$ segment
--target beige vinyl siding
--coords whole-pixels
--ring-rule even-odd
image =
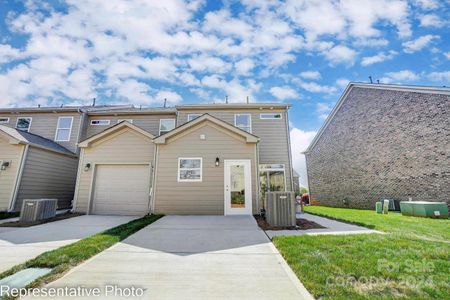
[[[230,132],[210,122],[205,122],[196,126],[167,140],[167,144],[158,144],[158,155],[155,198],[154,208],[156,213],[173,214],[207,214],[224,215],[224,159],[250,159],[252,166],[251,170],[252,178],[252,202],[253,212],[256,213],[256,194],[257,196],[255,169],[256,154],[255,150],[256,144],[248,144],[243,137]],[[178,182],[178,161],[179,157],[202,157],[202,182]],[[220,159],[220,167],[215,166],[216,156]],[[200,134],[205,134],[206,140],[200,140]]]
[[[30,146],[28,152],[25,162],[21,180],[14,208],[15,211],[21,210],[23,199],[30,199],[47,198],[58,199],[58,208],[66,208],[70,207],[74,192],[78,162],[78,158],[53,152]]]
[[[81,115],[77,113],[42,113],[30,112],[32,113],[14,114],[0,114],[0,117],[9,117],[10,119],[9,123],[1,124],[7,126],[14,128],[16,127],[17,118],[26,117],[31,117],[32,119],[31,126],[29,132],[43,137],[54,141],[59,117],[73,117],[73,121],[71,133],[70,137],[70,141],[57,141],[57,143],[65,147],[71,151],[75,153],[77,151],[78,135],[79,130],[80,126],[80,121]]]
[[[5,211],[9,209],[14,187],[17,179],[24,148],[24,145],[12,145],[9,143],[9,139],[0,134],[0,161],[11,161],[11,165],[5,170],[0,170],[0,211]]]
[[[177,123],[179,125],[186,123],[187,121],[188,114],[207,113],[217,118],[234,125],[234,114],[251,114],[252,129],[252,133],[260,138],[260,141],[258,145],[259,151],[259,164],[284,164],[287,189],[288,191],[292,190],[291,171],[291,165],[289,157],[289,147],[288,139],[289,129],[287,128],[286,121],[287,113],[283,110],[270,110],[266,109],[262,110],[257,109],[243,110],[185,110],[179,111]],[[282,113],[282,119],[260,119],[260,113]]]
[[[149,132],[155,136],[159,136],[159,131],[160,119],[176,119],[175,114],[142,115],[130,114],[123,114],[119,115],[111,115],[93,116],[89,116],[86,134],[86,138],[88,138],[103,131],[108,128],[117,124],[118,120],[126,120],[130,119],[133,120],[133,124]],[[92,120],[110,120],[110,125],[106,126],[90,125]]]
[[[79,173],[77,187],[75,194],[75,210],[78,212],[87,213],[92,190],[91,189],[91,184],[95,184],[93,177],[95,170],[95,164],[152,164],[154,153],[154,144],[149,138],[129,128],[125,128],[110,135],[86,148],[82,148],[81,152]],[[84,171],[84,167],[86,163],[90,163],[91,167],[89,171]]]

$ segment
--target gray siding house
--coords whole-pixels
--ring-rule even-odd
[[[373,209],[376,201],[383,199],[439,201],[450,203],[450,88],[375,84],[350,83],[313,141],[305,152],[307,165],[309,186],[312,203],[329,206]]]
[[[136,108],[132,106],[113,106],[58,108],[33,108],[0,110],[0,123],[4,120],[4,141],[0,140],[0,161],[8,160],[12,162],[8,168],[0,171],[0,185],[5,185],[8,177],[8,185],[11,189],[0,198],[1,210],[19,210],[22,199],[49,197],[60,199],[60,207],[68,207],[73,202],[74,211],[91,214],[142,215],[152,212],[167,214],[255,214],[263,207],[262,198],[267,191],[293,191],[293,179],[289,137],[288,104],[246,103],[242,104],[206,104],[182,105],[171,108]],[[70,162],[55,156],[46,157],[39,151],[29,151],[26,156],[12,156],[21,154],[19,150],[11,154],[8,132],[40,138],[40,142],[65,151],[64,155],[71,158]],[[53,187],[33,180],[38,174],[46,174],[41,178],[55,176],[48,181],[53,183]],[[14,193],[18,186],[25,186]]]

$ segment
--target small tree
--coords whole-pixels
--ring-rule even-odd
[[[309,192],[308,188],[304,187],[301,187],[300,189],[300,193],[301,195],[305,193],[309,193]]]

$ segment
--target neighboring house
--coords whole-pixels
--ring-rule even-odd
[[[305,153],[307,164],[309,187],[312,201],[327,206],[363,208],[373,209],[376,201],[383,199],[438,201],[450,202],[450,88],[373,84],[350,83],[320,130]]]
[[[130,106],[98,106],[94,107],[46,107],[24,108],[10,108],[0,109],[0,167],[0,211],[20,211],[23,199],[36,198],[58,198],[58,207],[63,208],[70,207],[73,198],[78,162],[78,150],[77,143],[85,136],[88,112],[93,112],[97,110],[107,110],[122,109]]]
[[[183,105],[165,109],[127,109],[110,112],[89,112],[86,139],[78,144],[81,149],[77,183],[74,200],[74,209],[78,212],[94,214],[109,214],[140,215],[150,212],[168,214],[255,214],[262,208],[261,194],[269,190],[292,191],[293,186],[287,111],[290,105],[260,103],[246,104],[217,104]]]

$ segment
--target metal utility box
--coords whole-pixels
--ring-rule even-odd
[[[285,227],[296,226],[296,219],[295,204],[296,204],[294,192],[267,192],[265,199],[266,221],[270,226],[279,227]]]
[[[402,215],[411,216],[425,217],[436,218],[449,218],[449,213],[447,203],[443,202],[414,201],[402,201],[400,203],[401,211]]]
[[[54,217],[56,215],[57,203],[57,199],[24,199],[23,202],[20,217],[20,222],[29,223]]]

